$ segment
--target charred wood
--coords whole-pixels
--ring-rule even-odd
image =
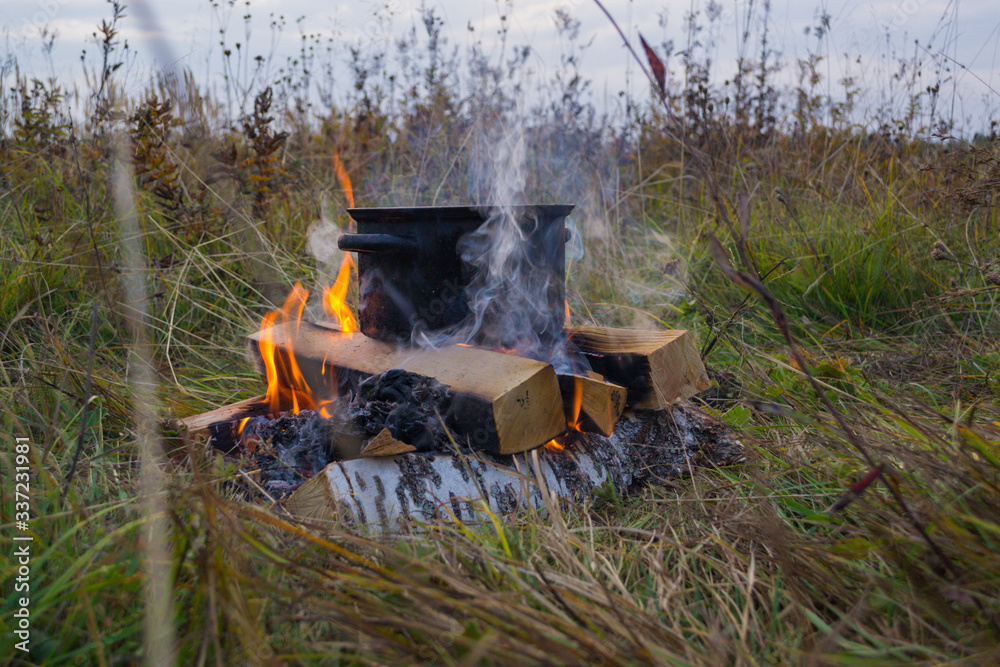
[[[709,387],[708,377],[692,336],[687,330],[632,330],[585,326],[565,328],[571,340],[586,357],[593,370],[610,382],[627,387],[627,407],[641,409],[661,409],[678,400],[684,400]]]

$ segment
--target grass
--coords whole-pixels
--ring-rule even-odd
[[[563,504],[471,525],[424,526],[381,540],[335,523],[300,522],[243,488],[234,463],[196,448],[176,448],[162,461],[173,645],[177,664],[298,664],[420,662],[455,664],[989,664],[997,661],[1000,583],[1000,323],[995,171],[996,136],[974,147],[912,135],[905,141],[852,127],[773,127],[766,140],[725,116],[703,111],[683,117],[712,121],[689,134],[712,158],[710,173],[741,230],[725,230],[708,187],[653,110],[628,120],[634,126],[596,136],[582,116],[531,117],[538,191],[576,201],[587,254],[572,264],[567,289],[576,323],[690,328],[702,345],[716,385],[698,404],[741,431],[747,463],[655,484],[629,497],[599,494],[586,506]],[[321,284],[325,267],[306,251],[307,228],[317,220],[348,224],[330,156],[339,150],[354,181],[359,205],[450,201],[475,185],[474,119],[460,96],[439,80],[393,111],[365,94],[311,126],[269,94],[228,130],[211,103],[180,110],[162,100],[195,98],[165,86],[141,99],[119,100],[123,121],[93,114],[82,127],[61,124],[62,96],[54,84],[22,85],[0,141],[0,421],[4,550],[15,549],[15,437],[31,441],[31,654],[2,653],[6,663],[105,664],[157,661],[147,638],[149,519],[141,499],[140,462],[145,433],[137,422],[127,277],[142,276],[160,416],[190,414],[260,393],[260,385],[242,354],[243,339],[295,281]],[[124,136],[131,141],[144,268],[127,265],[113,192],[114,152]],[[805,359],[795,360],[764,302],[727,279],[711,256],[709,236],[719,236],[731,263],[758,276],[781,305]],[[829,510],[872,467],[836,420],[839,415],[859,437],[868,456],[892,470],[839,512]],[[0,621],[6,651],[17,619],[16,564],[4,561]]]

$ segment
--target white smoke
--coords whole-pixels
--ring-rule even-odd
[[[563,251],[563,221],[553,227],[527,202],[528,146],[521,122],[482,129],[478,149],[470,166],[470,178],[473,192],[486,220],[477,230],[463,237],[458,248],[460,259],[471,274],[465,293],[470,312],[465,321],[433,338],[421,331],[413,332],[416,343],[458,342],[507,351],[553,363],[559,371],[569,372],[574,367],[565,352],[565,339],[562,329],[565,311],[562,256],[552,257],[545,249]],[[570,249],[571,256],[582,257],[582,244],[577,234]]]
[[[306,235],[306,251],[316,259],[320,280],[333,280],[342,260],[342,252],[338,247],[338,240],[341,234],[340,228],[327,217],[327,210],[329,203],[328,199],[324,194],[320,203],[320,217],[307,228]]]

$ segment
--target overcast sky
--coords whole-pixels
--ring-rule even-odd
[[[847,70],[864,88],[885,90],[896,60],[891,52],[911,56],[915,53],[914,39],[968,67],[953,71],[958,88],[956,116],[981,117],[1000,108],[1000,78],[1000,13],[994,0],[831,0],[811,2],[773,0],[770,23],[772,43],[785,63],[792,63],[816,46],[815,32],[806,36],[805,28],[818,25],[821,12],[830,15],[830,30],[821,51],[829,56],[822,71],[834,86]],[[425,0],[442,19],[449,44],[464,49],[478,39],[494,57],[499,53],[497,33],[503,15],[508,17],[508,45],[531,45],[530,64],[540,75],[559,64],[560,43],[555,26],[555,11],[563,7],[580,22],[580,43],[592,43],[583,55],[581,70],[593,80],[594,103],[602,110],[611,105],[629,80],[635,90],[636,71],[611,24],[592,0]],[[418,18],[419,0],[391,0],[342,2],[313,0],[250,0],[250,56],[275,53],[274,70],[297,51],[301,31],[333,38],[339,52],[334,54],[343,86],[347,86],[347,46],[359,43],[375,51],[407,32]],[[200,83],[218,78],[222,66],[218,30],[224,28],[230,49],[237,41],[246,50],[244,14],[249,13],[245,0],[231,4],[226,0],[144,0],[144,7],[134,0],[129,5],[122,33],[136,55],[132,84],[140,90],[153,64],[172,58],[179,67],[192,70]],[[0,6],[7,53],[15,56],[23,74],[45,78],[53,70],[61,82],[82,82],[81,51],[97,55],[92,34],[101,20],[110,17],[110,5],[103,0],[40,0],[25,2],[4,1]],[[643,1],[605,0],[605,5],[633,40],[639,31],[654,45],[672,39],[678,52],[686,45],[684,17],[694,7],[705,8],[707,4],[680,0]],[[731,74],[748,3],[720,0],[713,53],[719,79]],[[44,53],[41,30],[57,35],[49,58]],[[276,34],[269,24],[282,16],[285,26]],[[752,24],[759,28],[759,9]],[[927,62],[931,56],[915,51]]]

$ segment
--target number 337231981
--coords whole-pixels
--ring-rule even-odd
[[[29,445],[23,442],[18,442],[15,447],[16,456],[15,461],[15,521],[29,521],[29,509],[30,477],[28,465],[29,461],[28,457]]]

